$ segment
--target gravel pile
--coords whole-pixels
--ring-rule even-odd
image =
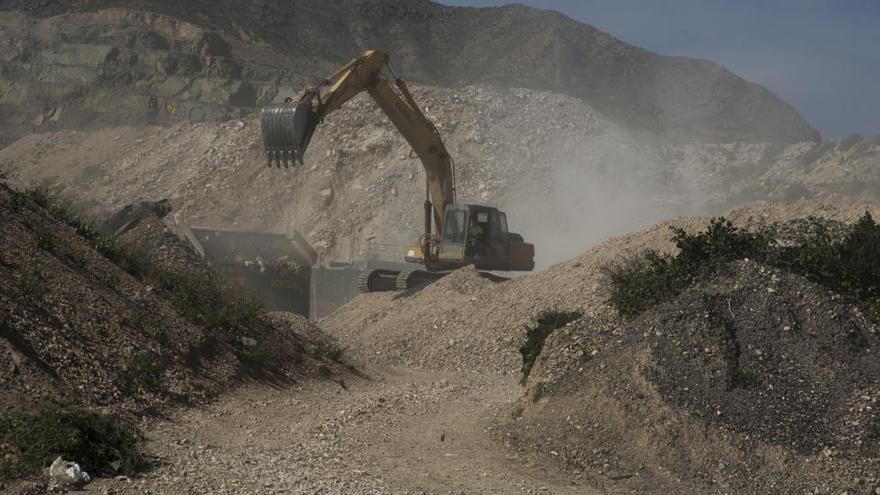
[[[695,232],[704,228],[709,219],[697,217],[680,217],[654,226],[646,230],[611,239],[568,261],[560,263],[534,275],[497,282],[470,268],[464,268],[432,284],[420,292],[392,294],[362,294],[320,322],[321,327],[338,338],[355,355],[367,361],[442,370],[474,370],[512,375],[519,373],[522,362],[518,350],[524,341],[526,329],[534,324],[537,316],[545,310],[579,311],[588,316],[603,317],[615,313],[606,303],[605,271],[607,267],[647,249],[672,253],[671,228],[676,227]],[[815,203],[756,205],[731,211],[728,217],[739,225],[756,228],[779,222],[788,222],[811,215],[828,219],[829,225],[841,225],[855,220],[868,209],[876,215],[880,209],[863,203],[842,209]],[[809,223],[796,221],[782,227],[780,235],[793,235]]]
[[[515,345],[515,333],[506,334],[490,323],[499,319],[494,309],[486,305],[486,299],[509,282],[497,282],[467,266],[420,290],[406,293],[381,293],[363,294],[319,323],[322,328],[339,339],[360,360],[368,363],[460,371],[473,370],[506,373],[514,363],[503,351]]]
[[[283,357],[281,366],[270,373],[277,380],[312,372],[317,365],[305,356],[298,331],[318,332],[305,321],[279,328],[263,321],[246,330],[209,330],[182,316],[165,292],[119,268],[95,250],[69,226],[58,221],[29,197],[0,184],[0,326],[0,357],[0,410],[36,406],[47,403],[100,406],[134,416],[180,400],[197,403],[227,388],[244,376],[251,376],[252,365],[246,358],[257,355]],[[161,222],[146,221],[126,235],[125,243],[145,242],[139,247],[163,263],[174,263],[174,270],[194,270],[192,254]]]
[[[748,438],[793,449],[802,454],[817,454],[825,447],[853,457],[865,452],[880,454],[880,442],[875,430],[880,427],[880,371],[878,327],[831,292],[788,273],[745,260],[731,267],[731,273],[708,282],[641,316],[633,327],[647,337],[655,363],[647,374],[667,401],[682,407],[699,419],[745,434]]]
[[[500,428],[522,451],[553,456],[575,477],[599,486],[612,486],[621,479],[648,479],[656,487],[680,491],[684,485],[698,492],[752,492],[871,493],[880,486],[880,438],[877,433],[880,422],[880,368],[876,356],[880,346],[879,328],[835,294],[802,278],[746,260],[733,264],[728,271],[627,322],[606,306],[594,306],[585,318],[551,334],[532,372],[518,410],[519,419]],[[732,212],[729,216],[741,225],[759,225],[782,220],[778,235],[794,243],[809,232],[808,223],[791,217],[798,213],[825,217],[826,225],[838,233],[865,212],[865,206],[837,210],[802,204],[787,211],[779,206],[756,206]],[[669,223],[693,230],[694,222],[678,220]],[[641,234],[642,242],[653,236],[653,230]]]

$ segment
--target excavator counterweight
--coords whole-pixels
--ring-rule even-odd
[[[482,270],[529,271],[534,268],[534,247],[517,234],[508,232],[506,215],[494,207],[456,204],[454,163],[433,123],[423,114],[404,81],[394,76],[393,83],[382,73],[388,66],[388,56],[381,52],[369,50],[341,68],[315,88],[307,88],[297,101],[287,98],[284,103],[263,108],[261,122],[263,141],[269,165],[286,166],[302,163],[305,151],[316,128],[324,117],[361,92],[367,91],[411,146],[423,165],[426,177],[425,226],[417,244],[407,248],[405,260],[421,264],[428,270],[393,273],[386,271],[364,274],[361,284],[364,291],[407,289],[413,282],[434,280],[445,272],[472,264]]]

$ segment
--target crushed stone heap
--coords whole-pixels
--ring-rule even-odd
[[[39,194],[18,192],[0,182],[0,363],[0,411],[25,410],[50,404],[102,407],[124,414],[141,414],[178,401],[197,403],[248,377],[287,380],[314,372],[319,363],[309,356],[310,345],[321,332],[304,319],[270,320],[257,307],[227,299],[215,277],[161,221],[148,218],[112,245],[78,223],[63,203],[49,204]]]

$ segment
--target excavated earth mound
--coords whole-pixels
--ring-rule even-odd
[[[642,316],[634,327],[649,338],[654,365],[648,375],[666,400],[683,407],[696,417],[744,433],[756,439],[791,448],[801,453],[817,453],[826,445],[848,454],[857,454],[861,448],[878,453],[878,438],[870,438],[880,421],[875,405],[880,396],[880,338],[877,327],[830,292],[795,276],[748,261],[731,266],[731,274],[717,278]]]
[[[504,352],[516,345],[516,333],[498,331],[498,315],[491,311],[481,311],[490,297],[505,286],[467,266],[420,290],[401,293],[381,293],[363,294],[321,322],[320,326],[349,347],[351,353],[366,362],[458,371],[475,370],[505,373],[516,363]]]
[[[532,373],[516,419],[499,428],[504,438],[522,450],[553,456],[572,474],[596,484],[625,479],[635,487],[645,483],[678,491],[684,486],[699,492],[776,492],[863,493],[880,485],[876,475],[880,462],[880,416],[876,408],[880,398],[879,327],[825,289],[800,277],[744,260],[732,265],[728,271],[627,322],[614,316],[582,319],[549,336]]]
[[[606,304],[581,291],[586,316],[549,335],[533,369],[514,417],[499,427],[499,437],[520,450],[555,460],[574,476],[599,486],[626,486],[638,491],[646,488],[717,493],[748,492],[873,493],[880,485],[880,412],[879,326],[834,293],[799,276],[744,259],[731,265],[726,271],[629,320],[621,318]],[[866,210],[876,215],[879,209],[864,204],[842,209],[807,203],[791,205],[754,206],[732,212],[728,217],[746,227],[778,222],[777,237],[790,244],[804,238],[813,224],[802,220],[809,215],[821,218],[834,236]],[[660,242],[656,229],[609,241],[625,256],[634,245],[669,252],[669,230],[664,228],[666,242]],[[602,246],[565,265],[573,269],[603,257]],[[703,222],[677,220],[668,223],[692,231],[703,227]]]
[[[578,311],[588,316],[601,317],[615,313],[607,304],[607,289],[604,282],[606,267],[648,249],[672,253],[671,228],[676,227],[695,232],[704,228],[709,219],[698,217],[682,217],[667,221],[643,231],[611,239],[568,261],[554,265],[534,275],[497,282],[480,274],[472,268],[464,268],[436,282],[419,292],[362,294],[320,322],[320,326],[349,346],[351,353],[371,362],[449,370],[476,370],[508,374],[518,374],[522,363],[518,349],[523,344],[526,330],[543,310]],[[727,218],[745,227],[789,222],[811,216],[842,222],[852,222],[867,210],[880,219],[880,208],[867,204],[857,204],[844,208],[809,202],[749,206],[732,211]],[[795,235],[790,226],[783,229],[786,236]]]
[[[133,275],[98,252],[68,224],[61,222],[27,194],[17,192],[2,184],[0,188],[0,313],[0,357],[0,411],[41,406],[49,403],[98,406],[126,414],[138,414],[175,402],[196,403],[245,378],[287,381],[314,371],[319,364],[310,358],[299,334],[320,332],[305,321],[291,321],[284,326],[270,324],[262,316],[250,326],[205,326],[196,315],[185,313],[171,294],[143,275]],[[193,264],[194,257],[159,221],[146,221],[125,235],[119,245],[137,245],[146,252],[147,261],[183,279],[201,268]],[[278,363],[266,370],[262,363]]]

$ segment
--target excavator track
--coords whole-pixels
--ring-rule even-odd
[[[357,283],[358,289],[362,292],[385,292],[397,290],[397,277],[400,272],[395,270],[379,269],[363,272],[358,276]]]
[[[367,292],[371,292],[369,286],[369,278],[370,272],[361,272],[357,279],[357,287],[359,292],[363,293]]]
[[[409,282],[410,275],[415,271],[411,270],[402,271],[397,275],[396,280],[396,291],[404,291],[410,289]]]
[[[383,269],[362,272],[358,277],[357,282],[357,286],[360,292],[374,292],[405,291],[426,285],[445,276],[449,272],[431,272],[423,270],[407,270],[399,271]]]

